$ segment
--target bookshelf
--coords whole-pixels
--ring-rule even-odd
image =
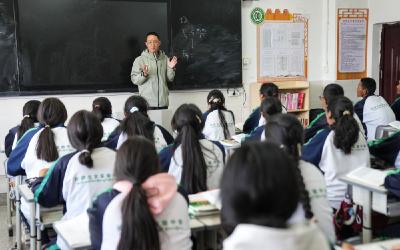
[[[299,118],[304,127],[308,126],[309,122],[309,111],[310,107],[309,96],[309,82],[305,81],[281,81],[279,82],[274,82],[279,88],[281,102],[285,105],[283,95],[284,95],[291,100],[296,102],[296,104],[288,105],[287,104],[288,108],[287,112],[294,114]],[[254,83],[250,85],[250,104],[251,110],[255,109],[260,105],[259,92],[260,87],[263,83]],[[302,105],[299,105],[298,101],[300,95],[304,96]]]

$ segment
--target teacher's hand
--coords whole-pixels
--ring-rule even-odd
[[[142,68],[143,76],[146,77],[148,76],[148,70],[149,72],[148,65],[144,65]]]
[[[173,67],[174,69],[177,63],[177,57],[175,56],[173,57],[172,58],[168,60],[168,67],[173,69]]]

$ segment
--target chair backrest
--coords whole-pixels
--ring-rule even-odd
[[[388,137],[394,133],[398,132],[399,130],[389,125],[381,125],[377,126],[375,134],[375,139],[379,139]]]

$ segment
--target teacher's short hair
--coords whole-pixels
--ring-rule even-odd
[[[151,31],[153,32],[148,32],[146,35],[146,40],[147,38],[147,37],[151,35],[156,36],[160,41],[160,37],[158,33],[156,32]]]

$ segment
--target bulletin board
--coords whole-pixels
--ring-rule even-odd
[[[367,50],[369,9],[345,9],[338,9],[337,20],[337,79],[340,80],[359,79],[367,75]]]
[[[308,19],[300,14],[293,14],[293,19],[285,21],[279,20],[267,20],[257,26],[257,82],[278,81],[303,81],[307,80],[308,48]]]

